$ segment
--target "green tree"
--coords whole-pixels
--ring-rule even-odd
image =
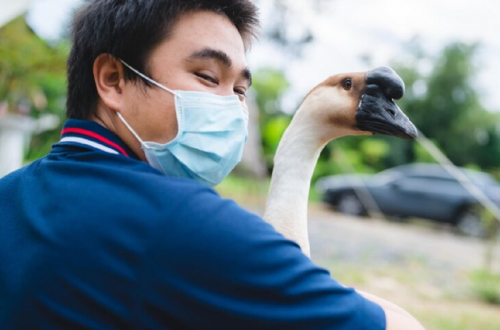
[[[37,118],[44,113],[51,113],[57,115],[63,122],[64,116],[64,107],[66,91],[65,76],[65,64],[68,51],[68,44],[64,42],[52,47],[38,37],[29,27],[23,17],[19,17],[0,29],[0,103],[7,102],[9,113],[27,115]],[[33,160],[46,154],[50,149],[51,144],[58,140],[59,128],[33,137],[28,154],[28,159]]]
[[[423,133],[433,141],[456,165],[486,169],[494,174],[500,174],[500,137],[500,114],[487,111],[481,103],[481,96],[474,81],[479,68],[475,66],[475,55],[480,46],[476,44],[451,43],[434,57],[425,54],[417,41],[411,41],[407,48],[411,51],[404,61],[394,61],[392,66],[405,81],[406,91],[404,98],[396,102]],[[332,143],[323,151],[314,177],[344,172],[336,163],[342,155],[346,164],[349,163],[353,171],[364,173],[370,173],[390,167],[413,162],[436,162],[416,141],[408,141],[385,136],[376,135],[368,137],[347,137]],[[423,72],[419,69],[425,65],[432,67],[428,72]],[[344,151],[339,153],[339,148]]]
[[[439,55],[434,59],[423,54],[418,47],[413,47],[412,59],[404,63],[395,62],[394,67],[406,83],[407,91],[404,98],[398,103],[422,132],[436,143],[455,164],[462,166],[475,163],[483,168],[494,168],[500,166],[500,158],[498,154],[499,139],[497,129],[500,117],[495,113],[487,111],[481,103],[481,96],[475,84],[475,80],[478,69],[474,64],[475,55],[480,45],[456,42],[447,45]],[[422,157],[422,151],[417,156],[414,142],[387,140],[391,145],[393,151],[387,161],[392,165],[402,162],[412,162]],[[417,70],[423,61],[432,62],[432,71],[426,75]]]
[[[276,69],[266,68],[257,70],[254,74],[253,83],[252,87],[255,94],[255,99],[260,112],[259,116],[261,131],[264,156],[268,168],[272,169],[274,155],[280,140],[286,128],[290,122],[291,116],[283,113],[281,106],[281,98],[290,85],[282,71]]]

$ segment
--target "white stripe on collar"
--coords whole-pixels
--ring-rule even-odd
[[[60,142],[71,142],[78,143],[90,146],[108,153],[115,154],[120,154],[117,151],[102,145],[93,141],[78,137],[65,137],[60,140]]]

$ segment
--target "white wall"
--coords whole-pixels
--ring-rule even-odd
[[[16,116],[5,116],[0,119],[0,178],[9,173],[21,167],[23,162],[23,158],[26,144],[29,141],[31,133],[35,128],[36,124],[34,120],[28,117]]]

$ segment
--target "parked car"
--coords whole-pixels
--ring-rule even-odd
[[[486,231],[480,217],[477,199],[440,165],[436,164],[411,164],[392,168],[374,175],[338,175],[326,177],[317,181],[316,188],[321,194],[324,202],[334,207],[340,212],[358,216],[366,214],[370,211],[379,211],[388,216],[403,218],[416,217],[456,225],[459,231],[467,235],[481,237],[485,235]],[[500,206],[500,185],[493,177],[486,173],[460,168],[463,173],[483,192],[496,204]]]

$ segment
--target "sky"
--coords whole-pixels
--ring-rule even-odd
[[[300,100],[309,90],[332,74],[343,72],[360,71],[383,65],[389,65],[392,60],[402,58],[406,55],[405,44],[417,36],[424,50],[431,55],[436,54],[447,44],[454,41],[460,41],[468,43],[479,42],[481,46],[476,61],[480,70],[476,83],[477,90],[481,91],[483,104],[491,111],[500,111],[500,94],[496,90],[496,80],[500,75],[500,39],[498,33],[500,26],[500,1],[490,0],[333,0],[324,5],[320,13],[312,9],[309,0],[288,0],[294,20],[311,28],[315,37],[314,42],[306,47],[300,59],[284,55],[269,43],[264,41],[255,43],[247,59],[251,69],[255,70],[261,67],[275,67],[283,69],[291,83],[291,87],[284,100],[284,106],[292,110]],[[82,2],[79,0],[35,0],[28,13],[28,20],[33,29],[44,38],[55,39],[67,28],[71,12]],[[256,0],[260,10],[264,28],[274,15],[268,0]],[[371,56],[371,68],[361,57],[367,54]],[[429,71],[432,67],[422,67],[423,71]]]
[[[269,45],[257,44],[250,59],[251,66],[263,66],[267,64],[285,69],[293,85],[290,98],[294,96],[301,97],[309,90],[328,76],[335,73],[367,70],[382,65],[389,65],[393,59],[404,60],[406,54],[405,45],[417,36],[424,50],[431,55],[437,55],[444,46],[454,41],[460,41],[468,43],[480,42],[481,46],[476,61],[480,70],[475,87],[481,92],[483,104],[491,111],[500,111],[500,93],[496,92],[497,80],[500,75],[500,38],[498,32],[500,28],[500,1],[488,0],[335,0],[318,15],[308,4],[308,0],[290,0],[297,21],[312,28],[317,40],[304,51],[304,57],[299,60],[288,58],[284,61]],[[268,9],[269,4],[262,0],[261,5],[264,22],[271,20],[273,15]],[[370,67],[361,59],[364,54],[369,54],[372,60]],[[428,64],[422,71],[429,71],[433,68]]]

